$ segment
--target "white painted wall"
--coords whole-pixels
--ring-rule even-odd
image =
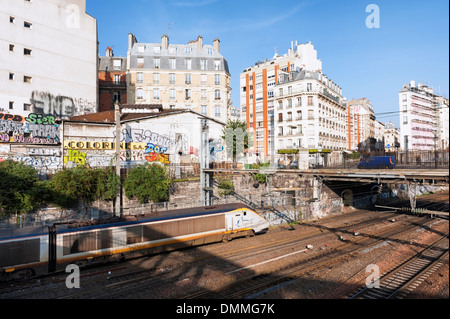
[[[85,13],[85,0],[50,0],[30,1],[2,0],[2,9],[0,15],[0,112],[26,116],[31,112],[64,116],[70,116],[88,113],[97,111],[97,24],[96,19]],[[24,83],[24,76],[31,76],[31,83]],[[33,104],[30,110],[24,110],[24,104]],[[24,48],[31,50],[31,55],[24,55]],[[24,27],[24,21],[31,23],[31,28]],[[9,80],[9,73],[14,73],[14,80]],[[14,102],[13,109],[9,105],[10,101]],[[14,45],[14,50],[10,51],[10,45]],[[15,18],[13,22],[9,22],[11,17]]]

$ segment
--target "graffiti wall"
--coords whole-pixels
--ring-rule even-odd
[[[60,126],[55,123],[55,118],[51,115],[46,115],[31,113],[26,117],[19,115],[0,113],[0,142],[3,143],[39,144],[58,144],[60,141]]]
[[[48,92],[37,91],[33,91],[30,101],[34,107],[33,111],[37,114],[42,114],[51,115],[57,118],[61,118],[87,114],[96,112],[97,109],[95,101],[89,101],[85,99],[81,98],[75,98],[64,96],[59,95],[55,96]]]

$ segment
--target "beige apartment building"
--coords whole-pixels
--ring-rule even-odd
[[[189,109],[210,117],[225,123],[230,116],[231,108],[231,96],[230,75],[226,59],[220,53],[220,39],[215,39],[212,46],[204,44],[201,36],[187,44],[171,44],[167,35],[163,35],[160,43],[140,43],[133,34],[129,34],[127,60],[127,104],[162,104],[164,109]]]

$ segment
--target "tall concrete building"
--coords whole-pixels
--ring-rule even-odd
[[[50,115],[57,117],[66,117],[93,112],[97,111],[97,26],[96,19],[86,13],[86,0],[2,0],[0,14],[0,112],[26,116],[31,113]]]
[[[420,83],[417,86],[414,80],[409,83],[405,84],[399,93],[400,129],[401,139],[400,143],[403,150],[433,151],[438,142],[439,120],[439,113],[437,107],[438,103],[437,100],[438,96],[434,93],[432,88]]]
[[[291,47],[286,54],[280,56],[277,52],[271,60],[259,61],[255,65],[244,70],[240,76],[240,93],[241,119],[247,122],[249,132],[253,138],[253,146],[248,153],[250,162],[267,157],[271,158],[279,149],[288,148],[318,148],[343,149],[345,136],[345,107],[343,100],[341,87],[322,73],[322,62],[317,57],[317,52],[311,43],[301,44],[291,42]],[[323,129],[330,129],[326,133]]]
[[[360,143],[366,142],[371,138],[375,138],[375,119],[372,103],[366,98],[359,99],[354,99],[347,101],[347,133],[347,140],[348,144],[347,146],[349,150],[356,150]]]
[[[230,75],[227,62],[220,52],[220,39],[215,39],[212,45],[204,44],[201,36],[187,44],[171,44],[167,35],[163,35],[160,43],[140,43],[133,34],[129,34],[128,42],[127,91],[127,98],[128,104],[162,104],[164,109],[189,109],[221,121],[225,123],[230,116],[231,98]]]

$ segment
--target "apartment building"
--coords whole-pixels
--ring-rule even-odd
[[[26,116],[31,113],[50,115],[57,117],[66,117],[93,112],[97,112],[97,26],[96,19],[86,13],[86,0],[2,0],[0,14],[0,112],[22,116]]]
[[[400,146],[400,133],[399,129],[395,126],[395,124],[390,121],[389,122],[385,124],[384,132],[383,137],[384,137],[385,151],[392,152],[397,150]]]
[[[358,99],[354,99],[347,101],[347,141],[349,150],[355,150],[359,147],[360,143],[365,143],[371,138],[375,138],[375,119],[372,103],[366,98],[362,98]]]
[[[317,52],[311,43],[301,44],[292,42],[287,54],[281,55],[275,54],[271,60],[259,61],[255,65],[244,70],[240,76],[240,91],[241,119],[247,122],[249,132],[253,138],[253,145],[247,154],[250,162],[263,159],[267,157],[273,161],[273,155],[283,148],[320,148],[341,149],[345,146],[338,139],[345,139],[345,119],[342,89],[322,72],[322,62],[317,57]],[[330,132],[318,131],[319,123],[321,128],[328,128]],[[340,117],[332,120],[332,116]]]
[[[438,103],[437,100],[438,96],[435,95],[432,88],[420,83],[417,86],[414,80],[409,83],[404,85],[399,94],[400,128],[401,139],[400,143],[403,150],[409,150],[430,151],[434,149],[438,139],[439,123],[439,113],[437,107]]]
[[[140,43],[133,34],[129,34],[127,60],[127,98],[128,104],[146,104],[157,103],[162,104],[164,109],[189,109],[210,117],[225,123],[229,117],[231,105],[231,97],[230,76],[227,61],[220,53],[220,39],[215,39],[212,45],[203,44],[203,40],[201,36],[187,44],[171,44],[167,35],[163,35],[160,43]]]
[[[347,132],[346,121],[346,105],[339,86],[322,73],[302,70],[281,74],[275,87],[275,138],[276,150],[305,148],[309,149],[334,151],[346,149],[346,136]]]
[[[112,47],[107,47],[106,52],[106,56],[102,57],[99,57],[99,111],[101,112],[115,109],[114,108],[115,102],[117,101],[121,104],[125,104],[127,101],[127,87],[126,83],[127,63],[127,59],[122,57],[115,57]]]
[[[439,116],[439,120],[438,137],[437,149],[449,151],[449,99],[438,95],[437,99],[437,107]]]

